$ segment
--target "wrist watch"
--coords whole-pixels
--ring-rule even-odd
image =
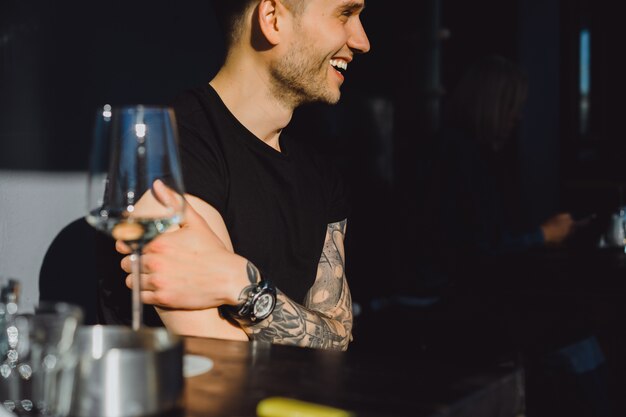
[[[233,314],[235,319],[246,320],[252,322],[257,322],[266,319],[273,311],[276,304],[276,290],[270,281],[262,278],[258,283],[247,287],[244,291],[246,292],[246,298],[244,302],[237,306],[229,306],[228,310]]]

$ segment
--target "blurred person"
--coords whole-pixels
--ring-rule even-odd
[[[562,245],[575,232],[576,224],[569,212],[556,213],[540,224],[534,224],[529,221],[522,195],[517,159],[518,131],[528,93],[528,77],[520,66],[501,56],[491,55],[479,59],[465,71],[456,86],[444,100],[442,125],[422,160],[427,174],[420,212],[415,217],[418,239],[420,272],[417,291],[424,296],[437,296],[450,286],[463,284],[469,268],[495,259],[503,255],[519,254],[532,249]]]
[[[575,234],[577,224],[568,212],[556,213],[538,225],[528,221],[522,196],[518,168],[516,131],[521,119],[529,88],[528,78],[520,66],[501,56],[488,56],[480,59],[468,68],[446,101],[445,114],[430,163],[431,181],[420,231],[424,234],[418,294],[435,300],[428,312],[433,317],[438,317],[435,327],[445,323],[442,340],[437,341],[436,348],[471,350],[473,355],[483,354],[491,357],[500,353],[515,350],[522,352],[527,378],[528,416],[560,415],[559,411],[568,410],[567,415],[588,416],[606,416],[610,414],[604,354],[595,336],[588,305],[567,297],[537,297],[531,280],[529,287],[511,268],[520,268],[519,262],[534,265],[524,255],[532,249],[562,245]],[[528,271],[548,278],[554,271]]]
[[[345,273],[344,239],[349,205],[337,168],[284,131],[297,107],[309,102],[337,103],[348,67],[356,54],[365,53],[371,48],[359,16],[365,6],[363,0],[230,0],[213,2],[226,35],[227,52],[223,66],[208,84],[184,93],[173,101],[180,132],[180,147],[187,202],[185,218],[179,229],[160,236],[144,248],[141,301],[156,308],[145,309],[147,325],[164,325],[178,334],[244,340],[257,340],[308,347],[346,350],[352,337],[352,303]],[[128,324],[130,320],[129,290],[108,263],[101,272],[99,316],[104,323]],[[170,191],[157,182],[153,192],[166,202]],[[130,261],[128,255],[121,260],[121,267],[130,274]],[[130,252],[121,241],[115,247],[124,256]],[[124,282],[129,288],[132,283],[128,276]]]
[[[448,99],[436,160],[439,164],[441,229],[441,236],[445,247],[468,252],[469,256],[515,252],[534,247],[560,245],[573,233],[575,223],[570,213],[557,213],[540,224],[530,224],[524,211],[525,204],[522,199],[516,155],[517,145],[517,128],[521,119],[528,92],[528,79],[523,70],[516,64],[500,56],[488,56],[478,61],[467,70]]]

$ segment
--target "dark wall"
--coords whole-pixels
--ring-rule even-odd
[[[529,222],[538,225],[560,210],[571,210],[571,207],[562,207],[559,197],[561,180],[559,167],[560,161],[559,145],[560,141],[560,98],[562,69],[567,71],[567,67],[561,67],[560,45],[561,41],[559,0],[526,0],[518,2],[518,61],[527,72],[529,81],[528,97],[523,113],[519,145],[519,159],[523,191],[524,210],[528,213]]]
[[[51,2],[43,0],[3,0],[0,4],[0,132],[0,169],[71,170],[85,169],[95,109],[103,104],[138,103],[154,104],[167,102],[177,91],[207,81],[217,69],[222,53],[222,41],[212,13],[210,2],[185,1],[174,4],[170,2],[142,0],[128,2],[119,0],[94,4],[77,0],[63,0]]]
[[[443,26],[449,30],[450,35],[443,45],[443,65],[442,69],[444,88],[448,91],[453,88],[461,75],[473,61],[482,56],[494,54],[501,55],[513,60],[518,61],[518,33],[520,25],[524,23],[519,21],[518,0],[503,1],[493,0],[464,1],[460,0],[442,0],[443,8]]]

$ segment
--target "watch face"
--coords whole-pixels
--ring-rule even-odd
[[[253,312],[254,317],[258,319],[263,319],[267,317],[272,311],[274,306],[275,300],[272,294],[266,293],[259,296],[254,305]]]

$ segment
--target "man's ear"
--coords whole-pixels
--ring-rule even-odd
[[[285,25],[288,14],[288,12],[280,0],[261,0],[258,9],[258,15],[259,29],[266,39],[271,45],[276,45],[281,42],[281,38],[285,29]]]

